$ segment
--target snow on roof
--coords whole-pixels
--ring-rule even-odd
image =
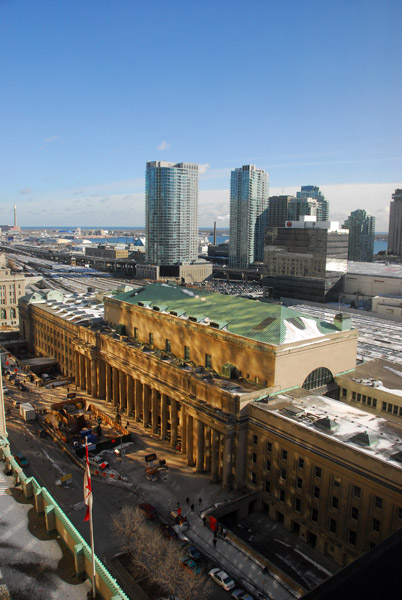
[[[301,398],[294,399],[285,394],[279,394],[266,405],[259,404],[260,408],[267,410],[296,422],[301,426],[310,428],[319,435],[329,436],[333,439],[353,447],[356,451],[368,453],[379,460],[391,461],[402,470],[402,463],[393,458],[398,452],[402,452],[402,431],[400,427],[383,418],[364,411],[342,402],[328,397],[313,395],[307,395]],[[317,421],[321,421],[327,419],[337,426],[326,430],[316,426]]]

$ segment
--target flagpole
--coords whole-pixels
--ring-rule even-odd
[[[88,499],[89,516],[90,530],[90,536],[92,559],[92,598],[95,600],[96,596],[95,576],[96,574],[95,564],[94,541],[93,529],[92,508],[92,484],[91,481],[89,485],[90,489],[90,496]],[[88,473],[89,480],[91,480],[90,475],[90,470],[88,456],[88,440],[86,436],[86,469]]]

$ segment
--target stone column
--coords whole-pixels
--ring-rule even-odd
[[[80,388],[81,386],[80,373],[80,354],[77,352],[76,351],[75,358],[75,382],[76,388]]]
[[[234,489],[240,489],[244,486],[245,482],[246,463],[247,451],[247,431],[246,427],[241,427],[235,440],[235,476]]]
[[[205,445],[204,449],[205,455],[205,471],[208,472],[211,470],[211,427],[209,426],[205,426]]]
[[[97,360],[95,359],[90,359],[91,384],[91,393],[92,397],[98,397],[97,380]]]
[[[223,459],[223,468],[222,483],[224,489],[229,489],[231,484],[232,464],[232,436],[227,436],[224,438]]]
[[[112,370],[112,404],[115,406],[119,406],[119,372],[117,368],[113,367]]]
[[[105,377],[106,399],[107,403],[111,403],[113,394],[112,387],[112,367],[107,363],[105,363]]]
[[[86,378],[86,390],[88,394],[92,395],[92,390],[91,369],[91,361],[89,358],[85,357]]]
[[[219,460],[219,432],[212,428],[211,431],[211,475],[210,477],[211,481],[215,483],[218,482]]]
[[[132,416],[134,411],[134,385],[133,378],[129,375],[127,375],[127,416]]]
[[[196,471],[200,473],[204,471],[204,424],[198,418],[196,421],[196,433],[197,437],[196,454]]]
[[[188,466],[194,466],[193,447],[193,438],[194,434],[193,429],[193,418],[190,414],[187,417],[187,462]]]
[[[181,405],[180,417],[179,418],[180,422],[181,434],[181,451],[184,455],[186,453],[187,445],[187,420],[184,405]]]
[[[143,395],[142,384],[139,380],[135,380],[135,418],[136,422],[139,422],[140,418],[141,412],[143,412]]]
[[[106,399],[106,387],[105,383],[106,375],[106,367],[104,361],[100,358],[98,362],[99,384],[98,397],[102,399]]]
[[[168,398],[165,394],[161,394],[161,439],[165,441],[167,433],[168,411]]]
[[[177,401],[171,397],[170,414],[171,434],[171,438],[170,443],[171,447],[175,448],[177,443]]]
[[[158,429],[159,404],[158,397],[158,392],[154,387],[151,391],[151,396],[152,400],[151,409],[152,429],[152,433],[156,434]]]
[[[149,424],[149,417],[150,389],[148,385],[147,384],[143,384],[143,422],[144,428],[147,428]]]
[[[86,386],[86,380],[85,361],[85,356],[81,354],[80,355],[80,388],[81,390],[85,390]]]
[[[126,410],[127,402],[126,389],[127,377],[125,373],[123,371],[119,371],[119,385],[120,407],[120,411],[122,415],[125,410]]]

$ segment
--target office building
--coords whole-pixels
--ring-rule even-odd
[[[339,228],[339,224],[335,222],[317,222],[315,216],[301,216],[299,221],[288,221],[285,228],[267,228],[265,236],[264,261],[264,284],[267,295],[276,298],[285,297],[320,302],[325,302],[329,300],[337,300],[341,287],[342,277],[347,270],[348,232]]]
[[[315,199],[306,197],[298,198],[293,198],[289,201],[288,208],[288,221],[299,221],[300,218],[304,216],[314,216],[318,220],[317,216],[318,214],[318,203]]]
[[[402,256],[402,189],[396,189],[392,197],[390,205],[389,231],[388,234],[388,253],[395,255]]]
[[[269,198],[268,217],[268,227],[285,227],[286,222],[289,218],[289,205],[290,201],[296,199],[292,196],[280,195],[282,196],[273,196]],[[298,216],[297,218],[292,220],[298,220]]]
[[[229,264],[233,267],[246,268],[254,262],[263,260],[264,238],[264,232],[268,222],[268,206],[269,198],[268,175],[264,170],[258,169],[253,165],[244,165],[240,168],[236,168],[231,174],[230,209],[230,227]]]
[[[0,267],[0,327],[3,329],[18,328],[19,323],[18,306],[18,301],[20,297],[24,296],[25,292],[25,279],[23,274],[12,273],[11,268]],[[5,260],[4,255],[0,255],[0,264],[5,264]]]
[[[318,186],[307,185],[309,186],[302,186],[301,191],[297,192],[296,196],[300,201],[305,200],[310,198],[317,200],[317,221],[328,221],[329,217],[329,206],[328,202],[320,190]],[[314,214],[312,213],[300,213],[303,214]]]
[[[367,262],[372,262],[373,258],[375,231],[375,217],[367,215],[366,210],[358,209],[351,213],[342,226],[342,228],[349,230],[348,260],[352,261]]]
[[[146,229],[146,263],[161,266],[170,266],[190,263],[198,259],[198,165],[187,163],[175,163],[155,161],[146,163],[146,205],[145,209]]]

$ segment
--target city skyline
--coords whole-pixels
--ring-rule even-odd
[[[343,222],[351,210],[361,208],[376,217],[377,231],[387,231],[391,194],[402,185],[400,164],[402,157],[400,96],[402,89],[398,42],[401,7],[397,1],[360,0],[325,6],[312,0],[301,4],[293,0],[276,6],[269,3],[251,2],[246,12],[239,2],[168,3],[138,4],[122,0],[117,7],[100,0],[95,11],[88,0],[70,6],[43,0],[39,10],[26,0],[16,3],[1,2],[0,14],[3,92],[0,102],[2,132],[1,153],[0,223],[11,223],[13,207],[17,203],[20,226],[82,225],[139,226],[145,222],[145,162],[154,160],[183,161],[200,164],[199,224],[203,227],[217,223],[228,227],[230,171],[240,164],[254,164],[270,174],[270,195],[295,194],[303,185],[318,185],[330,204],[330,219]],[[242,85],[240,74],[244,72],[247,85]]]

